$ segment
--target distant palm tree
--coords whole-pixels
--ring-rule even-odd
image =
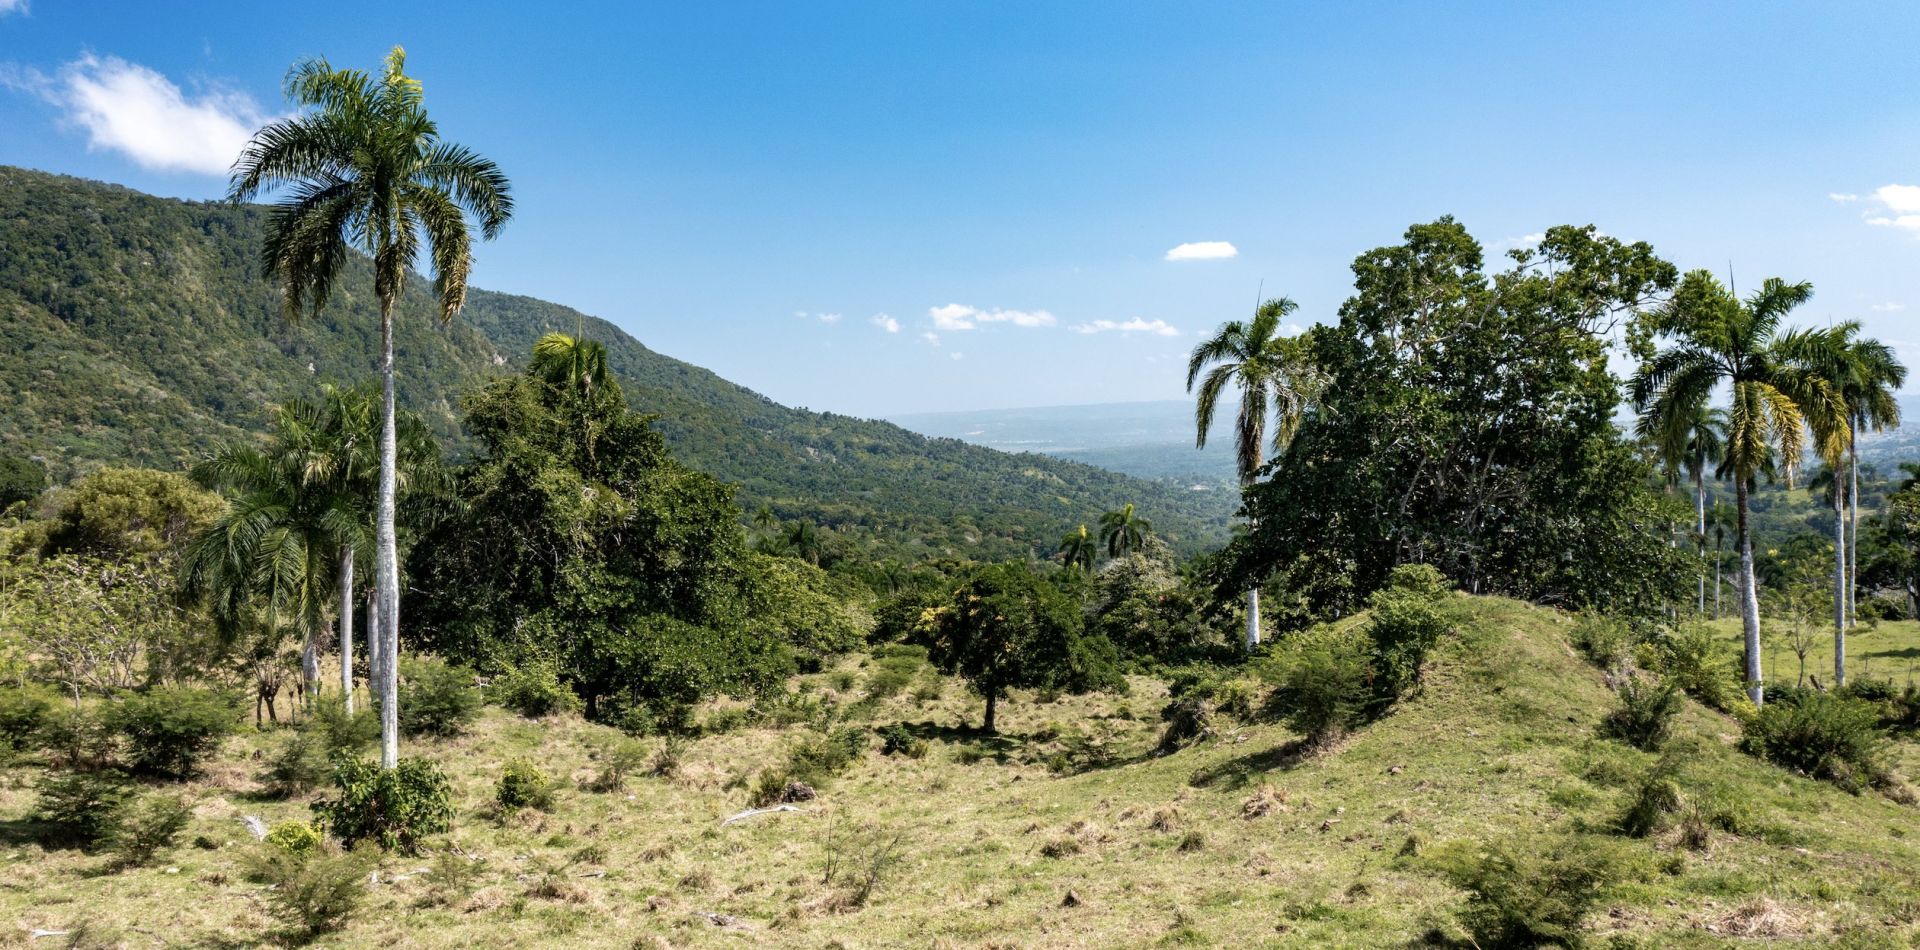
[[[1137,515],[1135,505],[1129,501],[1119,509],[1102,514],[1099,524],[1099,536],[1110,557],[1119,557],[1140,550],[1152,529],[1151,523]]]
[[[1696,612],[1704,614],[1706,589],[1705,570],[1706,498],[1705,480],[1710,465],[1717,466],[1724,458],[1726,416],[1725,411],[1710,407],[1704,400],[1691,406],[1675,406],[1671,414],[1656,416],[1652,414],[1641,416],[1637,428],[1639,435],[1650,443],[1662,467],[1672,476],[1683,471],[1693,483],[1696,520],[1693,533],[1701,568],[1698,579]]]
[[[395,518],[398,469],[392,317],[409,271],[424,254],[434,271],[439,319],[449,321],[463,308],[472,261],[469,215],[487,240],[495,237],[513,212],[508,180],[495,164],[467,148],[443,141],[424,107],[422,85],[404,73],[404,50],[393,48],[378,79],[364,71],[335,69],[324,59],[307,60],[293,67],[285,84],[290,98],[310,111],[271,123],[255,135],[234,165],[228,198],[239,203],[282,188],[287,194],[269,213],[263,250],[266,274],[284,281],[287,313],[321,310],[348,259],[358,251],[370,256],[381,319],[382,424],[375,529],[377,602],[384,663],[377,691],[381,701],[382,766],[391,769],[398,760],[398,700],[397,663],[399,586]]]
[[[1197,345],[1191,353],[1187,381],[1188,392],[1200,385],[1196,405],[1196,447],[1204,448],[1221,396],[1230,384],[1238,384],[1240,403],[1235,429],[1236,465],[1243,489],[1250,486],[1263,466],[1270,408],[1272,413],[1273,449],[1276,456],[1284,452],[1329,381],[1312,358],[1310,336],[1284,337],[1282,320],[1297,310],[1297,304],[1284,297],[1261,302],[1250,322],[1232,321],[1222,325],[1213,336]],[[1258,586],[1248,591],[1247,650],[1255,648],[1261,641]]]
[[[1085,524],[1080,524],[1076,531],[1071,531],[1064,535],[1059,546],[1060,554],[1067,567],[1091,571],[1097,557],[1098,545]]]
[[[1724,560],[1724,548],[1727,532],[1734,525],[1735,515],[1733,509],[1723,501],[1715,500],[1708,516],[1708,522],[1714,538],[1714,608],[1712,616],[1717,620],[1722,616],[1722,580]]]
[[[1844,367],[1841,395],[1850,411],[1851,425],[1847,448],[1850,469],[1848,493],[1847,542],[1848,561],[1847,618],[1849,626],[1857,621],[1859,490],[1859,463],[1856,438],[1861,431],[1883,431],[1900,425],[1901,413],[1895,394],[1904,384],[1907,370],[1891,348],[1879,340],[1858,337],[1858,323],[1850,322],[1835,328],[1843,333]]]
[[[1780,332],[1785,315],[1811,297],[1812,285],[1770,278],[1745,301],[1739,300],[1706,271],[1690,272],[1672,297],[1650,316],[1654,330],[1674,343],[1638,367],[1629,388],[1636,409],[1657,419],[1681,415],[1700,405],[1723,383],[1731,387],[1731,402],[1727,411],[1725,465],[1735,484],[1736,540],[1741,565],[1737,576],[1745,644],[1745,669],[1750,698],[1758,705],[1764,702],[1759,609],[1749,518],[1749,495],[1753,482],[1774,452],[1791,485],[1812,415],[1817,438],[1835,435],[1831,421],[1844,413],[1837,394],[1806,357],[1814,345],[1801,334]]]
[[[822,556],[822,543],[816,527],[809,521],[801,520],[788,527],[784,537],[787,549],[794,555],[816,566],[820,564]]]
[[[609,371],[606,347],[599,342],[570,336],[557,332],[549,332],[535,342],[529,368],[530,374],[557,388],[576,391],[588,399],[604,396],[617,398],[621,395],[618,384]]]

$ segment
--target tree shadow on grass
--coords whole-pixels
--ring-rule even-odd
[[[1235,757],[1216,764],[1197,769],[1189,779],[1189,785],[1198,788],[1218,787],[1236,789],[1249,785],[1254,777],[1268,772],[1290,770],[1312,756],[1317,748],[1305,739],[1296,739],[1269,748]]]

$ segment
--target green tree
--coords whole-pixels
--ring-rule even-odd
[[[535,341],[529,367],[530,374],[552,386],[576,390],[589,399],[606,398],[621,399],[621,390],[609,371],[606,347],[599,342],[551,331]]]
[[[1696,610],[1704,614],[1706,594],[1705,554],[1707,495],[1705,481],[1710,466],[1718,466],[1724,459],[1725,412],[1704,402],[1688,407],[1677,407],[1675,414],[1660,417],[1642,416],[1637,425],[1639,434],[1652,443],[1662,466],[1671,476],[1683,472],[1693,483],[1695,516],[1694,541],[1701,565],[1698,577]]]
[[[45,523],[31,526],[38,538],[27,541],[45,554],[78,553],[103,556],[177,553],[215,517],[221,506],[220,498],[181,474],[148,469],[106,468],[93,473],[56,492],[54,513]]]
[[[1231,384],[1239,387],[1239,409],[1235,426],[1236,467],[1243,487],[1250,486],[1263,466],[1269,411],[1271,406],[1274,454],[1282,455],[1330,380],[1313,359],[1311,341],[1305,337],[1286,338],[1281,321],[1298,308],[1288,297],[1263,301],[1250,322],[1231,321],[1221,326],[1213,337],[1198,344],[1191,354],[1187,377],[1188,392],[1200,383],[1195,412],[1197,448],[1204,448],[1222,395]],[[1248,587],[1246,647],[1251,650],[1261,642],[1258,584]]]
[[[1151,522],[1138,516],[1134,503],[1128,502],[1119,509],[1107,512],[1100,517],[1100,539],[1110,557],[1119,557],[1141,549],[1152,530]]]
[[[1849,410],[1851,422],[1847,447],[1849,465],[1848,510],[1846,531],[1848,564],[1847,615],[1849,625],[1856,621],[1856,604],[1858,587],[1859,464],[1857,437],[1861,431],[1883,431],[1900,425],[1901,413],[1895,394],[1905,383],[1907,369],[1889,346],[1878,340],[1860,337],[1858,324],[1850,321],[1835,328],[1843,334],[1840,342],[1843,352],[1840,393]]]
[[[1637,345],[1644,357],[1631,382],[1631,398],[1637,410],[1658,418],[1685,413],[1686,408],[1701,404],[1723,385],[1731,389],[1726,428],[1726,467],[1735,484],[1736,547],[1740,561],[1735,583],[1741,602],[1748,694],[1757,705],[1764,702],[1761,660],[1761,621],[1750,525],[1750,495],[1754,481],[1773,455],[1790,480],[1800,461],[1811,410],[1819,424],[1816,436],[1845,436],[1844,407],[1834,389],[1808,358],[1817,341],[1782,329],[1786,315],[1812,297],[1812,285],[1770,278],[1743,302],[1705,270],[1688,273],[1670,300],[1642,315]],[[1655,338],[1671,341],[1666,349],[1651,353]],[[1823,456],[1832,446],[1829,438],[1821,438]]]
[[[912,635],[928,649],[929,660],[946,673],[964,678],[986,700],[982,730],[995,733],[998,700],[1011,688],[1049,688],[1072,693],[1125,688],[1118,673],[1114,646],[1102,636],[1084,632],[1079,608],[1071,600],[1021,562],[992,565],[978,571],[939,606],[926,611]]]
[[[1076,531],[1070,531],[1063,536],[1059,545],[1059,552],[1065,565],[1071,569],[1091,571],[1097,557],[1098,545],[1085,524],[1080,524]]]
[[[0,515],[17,505],[24,505],[38,498],[49,484],[45,467],[34,459],[10,454],[0,455]]]
[[[398,759],[397,662],[399,594],[395,517],[398,472],[393,353],[393,311],[410,269],[424,254],[432,265],[441,321],[451,320],[463,308],[472,261],[469,216],[476,220],[485,239],[495,238],[513,211],[508,180],[496,165],[466,147],[442,141],[425,108],[421,83],[405,74],[403,49],[393,48],[378,79],[363,71],[335,69],[323,58],[296,64],[286,82],[288,96],[309,112],[271,123],[257,133],[235,164],[228,195],[236,203],[282,189],[288,194],[271,212],[263,252],[266,273],[285,282],[288,314],[320,310],[348,258],[357,249],[371,257],[381,316],[382,425],[375,525],[376,583],[384,662],[381,680],[382,768],[392,768]]]

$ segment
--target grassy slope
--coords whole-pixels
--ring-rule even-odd
[[[653,937],[676,946],[1118,946],[1177,942],[1226,945],[1373,946],[1404,944],[1448,920],[1461,895],[1396,854],[1411,834],[1429,843],[1607,823],[1622,807],[1621,779],[1647,767],[1653,757],[1592,736],[1611,699],[1599,675],[1565,648],[1562,617],[1511,601],[1475,600],[1473,645],[1448,649],[1419,698],[1330,754],[1292,763],[1287,730],[1274,725],[1227,726],[1218,741],[1164,758],[1149,757],[1163,687],[1137,678],[1132,695],[1038,703],[1024,695],[1004,708],[1004,761],[959,762],[969,737],[940,727],[930,755],[919,761],[870,755],[799,814],[774,814],[723,828],[718,820],[744,806],[731,781],[777,760],[796,730],[750,729],[700,740],[689,747],[677,779],[639,778],[626,795],[563,791],[556,813],[490,821],[480,816],[499,762],[522,754],[571,779],[591,774],[590,746],[605,731],[573,720],[531,724],[493,709],[470,737],[423,751],[444,763],[456,780],[462,814],[451,839],[489,862],[485,886],[467,906],[421,907],[422,877],[378,886],[367,913],[325,946],[646,946]],[[1765,834],[1744,839],[1717,832],[1708,854],[1673,852],[1665,842],[1639,845],[1649,856],[1679,855],[1684,870],[1634,883],[1593,926],[1662,946],[1714,946],[1742,908],[1772,907],[1769,920],[1810,944],[1904,945],[1920,933],[1912,922],[1920,843],[1905,836],[1914,812],[1879,797],[1855,797],[1749,760],[1730,747],[1737,729],[1727,718],[1690,706],[1680,732],[1704,741],[1689,765],[1689,792],[1706,780],[1754,804]],[[270,734],[236,742],[212,777],[192,787],[200,812],[192,831],[232,842],[218,851],[183,848],[155,868],[97,877],[103,858],[49,851],[16,838],[0,867],[0,919],[60,930],[90,918],[123,928],[129,944],[251,942],[273,925],[235,868],[247,841],[237,816],[300,817],[305,804],[257,799],[250,748],[276,742]],[[831,912],[821,875],[828,834],[866,823],[906,833],[905,858],[863,911]],[[1060,778],[1039,763],[1058,746],[1036,738],[1048,724],[1112,734],[1117,764]],[[874,721],[924,720],[943,728],[978,716],[977,702],[950,681],[938,701],[890,700]],[[594,844],[606,857],[571,869],[570,898],[525,898],[536,860],[559,861]],[[19,768],[0,793],[0,816],[17,820],[31,805],[30,768]],[[1265,783],[1285,795],[1285,808],[1248,820],[1241,808]],[[1074,856],[1047,858],[1041,848],[1069,836],[1085,846]],[[699,911],[736,915],[752,936],[714,926]],[[388,858],[381,876],[408,874],[425,861]],[[1156,813],[1177,808],[1170,828],[1153,828]],[[1204,844],[1185,851],[1178,844],[1196,831]],[[831,690],[832,673],[808,678]],[[1083,906],[1060,906],[1071,889]]]

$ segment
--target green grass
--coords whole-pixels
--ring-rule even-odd
[[[954,682],[924,704],[909,689],[861,710],[868,726],[908,721],[933,741],[924,759],[869,753],[800,809],[721,825],[744,806],[756,770],[782,762],[804,728],[743,728],[688,743],[674,777],[635,775],[622,793],[580,791],[598,770],[590,755],[608,731],[572,718],[530,723],[491,708],[468,737],[407,750],[438,759],[452,778],[461,813],[446,843],[482,860],[472,896],[431,901],[433,857],[385,859],[366,909],[326,947],[930,946],[1389,946],[1415,943],[1434,928],[1460,938],[1453,916],[1464,897],[1403,851],[1511,835],[1608,827],[1655,756],[1596,736],[1611,697],[1599,674],[1564,644],[1568,618],[1512,601],[1473,600],[1471,636],[1441,650],[1419,695],[1331,752],[1300,760],[1283,726],[1222,723],[1217,739],[1166,757],[1152,757],[1165,685],[1135,677],[1131,695],[1038,701],[1024,693],[1002,706],[1002,738],[971,736],[980,705]],[[1738,835],[1716,830],[1705,853],[1680,850],[1669,834],[1631,843],[1655,871],[1623,888],[1589,924],[1600,945],[1616,936],[1639,946],[1718,946],[1747,929],[1800,945],[1908,945],[1920,936],[1920,846],[1912,808],[1797,777],[1739,754],[1733,721],[1689,703],[1676,730],[1688,742],[1687,794],[1715,793],[1744,807]],[[15,764],[0,790],[0,917],[26,929],[72,930],[84,920],[122,934],[127,945],[253,945],[278,928],[239,869],[252,842],[240,817],[305,818],[305,802],[266,799],[252,751],[281,741],[269,732],[233,740],[209,775],[186,787],[197,813],[183,840],[206,837],[215,849],[185,846],[148,868],[103,875],[105,857],[44,850],[28,838],[36,765]],[[562,785],[553,812],[486,817],[501,764],[526,755]],[[850,899],[849,872],[897,835],[899,849],[863,906]],[[1071,774],[1050,768],[1077,733],[1101,739],[1103,766]],[[804,680],[832,695],[836,673],[851,673],[850,705],[878,666],[856,657]]]

